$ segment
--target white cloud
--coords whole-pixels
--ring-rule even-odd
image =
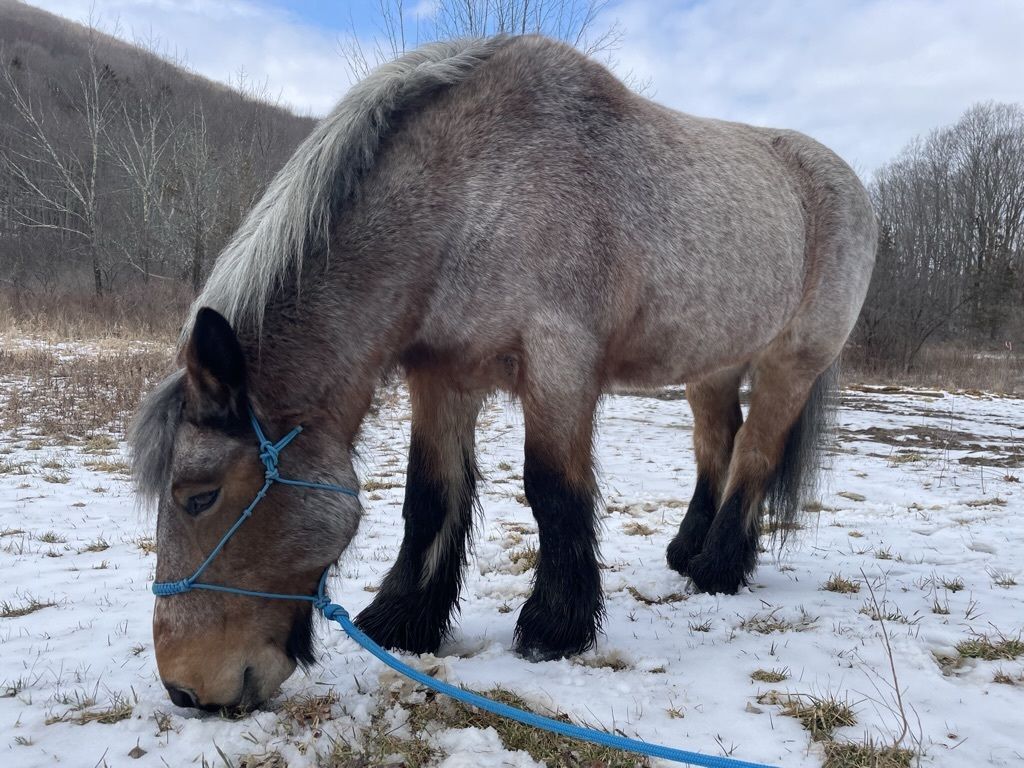
[[[223,82],[234,80],[243,69],[249,81],[259,84],[266,83],[271,97],[280,99],[295,110],[319,116],[325,114],[350,85],[345,63],[338,52],[336,33],[306,24],[281,9],[246,0],[218,0],[214,3],[195,0],[105,0],[101,4],[88,0],[32,0],[32,4],[79,22],[86,20],[93,5],[101,28],[108,32],[116,23],[119,36],[128,40],[155,37],[163,48],[183,58],[190,68],[207,77]]]
[[[616,54],[618,71],[653,81],[653,98],[672,107],[697,114],[801,130],[830,145],[861,172],[868,172],[895,154],[912,137],[951,122],[973,102],[989,99],[1024,102],[1024,1],[1007,0],[829,0],[797,2],[790,0],[711,0],[685,3],[667,0],[628,0],[609,9],[604,23],[617,16],[626,30],[622,47]]]

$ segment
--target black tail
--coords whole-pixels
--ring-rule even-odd
[[[838,357],[815,381],[807,401],[787,438],[779,468],[767,487],[764,501],[771,529],[777,533],[782,541],[795,522],[804,502],[816,489],[822,463],[822,450],[825,439],[832,429],[837,405],[840,362]]]

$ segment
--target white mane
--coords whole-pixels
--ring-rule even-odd
[[[350,197],[361,175],[372,166],[382,139],[388,134],[391,118],[408,104],[436,90],[462,81],[505,42],[504,37],[432,43],[381,66],[351,89],[329,115],[312,132],[283,167],[218,258],[204,288],[193,304],[191,316],[202,306],[210,306],[225,316],[235,327],[243,323],[260,329],[266,304],[286,274],[300,272],[304,253],[328,242],[332,214]]]

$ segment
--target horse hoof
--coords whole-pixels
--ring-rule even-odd
[[[601,616],[603,612],[599,599],[592,605],[584,607],[582,600],[545,608],[532,597],[523,606],[515,631],[514,651],[528,661],[550,661],[580,654],[594,646]]]
[[[688,575],[698,591],[710,594],[735,594],[745,582],[744,574],[741,566],[730,563],[724,563],[705,552],[691,558],[688,567]]]
[[[700,553],[700,547],[703,542],[689,541],[680,533],[669,544],[666,554],[667,562],[670,568],[683,576],[687,576],[691,560]]]
[[[417,654],[437,652],[447,631],[447,626],[439,622],[427,622],[415,614],[414,596],[408,596],[374,601],[355,618],[355,625],[383,648]]]

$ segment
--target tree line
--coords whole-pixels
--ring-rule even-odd
[[[879,221],[879,241],[875,270],[855,337],[868,360],[909,370],[926,344],[951,341],[978,348],[1011,350],[1024,344],[1024,108],[1018,104],[983,103],[971,107],[956,123],[913,141],[899,156],[879,169],[868,186]]]

